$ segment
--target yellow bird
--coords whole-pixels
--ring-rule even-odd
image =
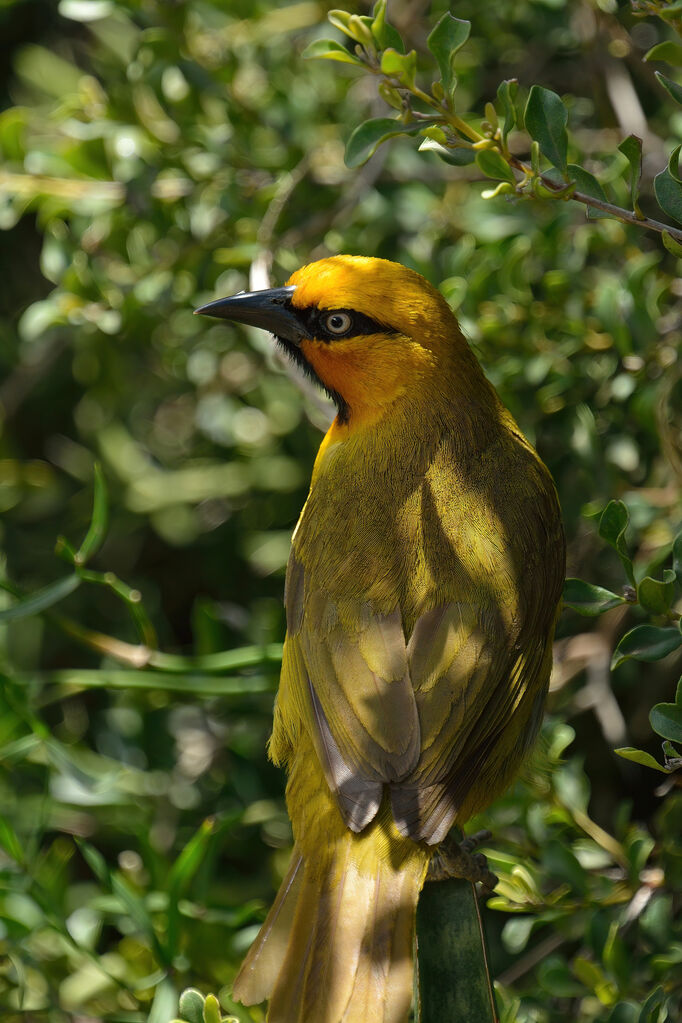
[[[556,493],[550,475],[483,374],[444,298],[421,275],[401,265],[381,259],[342,255],[312,263],[295,272],[285,287],[232,296],[197,311],[262,327],[331,395],[339,409],[315,460],[310,491],[293,536],[285,589],[287,635],[269,750],[272,761],[288,769],[287,801],[295,842],[291,865],[262,929],[236,978],[233,996],[247,1005],[269,1000],[268,1023],[406,1023],[412,996],[412,953],[416,906],[430,860],[451,827],[485,808],[507,786],[537,734],[547,690],[553,635],[564,574],[564,541]]]

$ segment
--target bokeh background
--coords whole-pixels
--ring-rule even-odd
[[[213,991],[245,1023],[265,1018],[230,1002],[229,984],[286,866],[291,837],[283,800],[283,777],[265,759],[284,623],[281,599],[289,542],[330,407],[282,363],[265,334],[192,316],[196,305],[250,286],[279,285],[304,262],[341,251],[399,259],[442,288],[494,385],[554,473],[569,542],[569,573],[620,592],[626,581],[616,554],[599,538],[594,516],[613,498],[627,502],[638,574],[658,572],[682,521],[681,283],[678,262],[654,236],[609,219],[586,220],[584,209],[570,202],[483,200],[479,170],[451,167],[406,138],[387,144],[359,171],[344,167],[344,143],[360,120],[388,114],[373,80],[344,65],[300,58],[310,40],[333,35],[322,0],[278,4],[264,0],[1,0],[0,5],[0,546],[5,608],[69,575],[68,551],[79,547],[91,521],[95,461],[100,462],[108,496],[105,525],[101,487],[95,528],[105,539],[88,566],[93,576],[45,612],[0,624],[0,1011],[6,1021],[169,1021],[187,985]],[[620,607],[593,621],[566,610],[559,625],[556,669],[542,741],[523,778],[485,817],[502,883],[485,916],[504,1018],[530,1023],[679,1020],[682,965],[680,907],[682,799],[674,778],[619,759],[613,748],[632,744],[661,757],[647,714],[656,700],[673,700],[680,656],[609,670],[610,653],[624,631],[647,617]],[[458,0],[448,9],[473,23],[471,39],[458,57],[459,109],[481,111],[504,77],[554,89],[569,103],[572,155],[605,180],[611,200],[628,206],[626,163],[615,146],[632,131],[644,139],[643,207],[655,217],[650,183],[682,138],[682,114],[660,88],[642,54],[671,33],[661,19],[639,17],[617,0]],[[436,77],[424,41],[446,4],[391,0],[388,14],[418,54],[427,83]],[[162,652],[141,672],[136,665],[141,644]]]

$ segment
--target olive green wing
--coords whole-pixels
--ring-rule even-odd
[[[329,785],[336,796],[346,823],[353,831],[361,831],[377,813],[385,785],[407,777],[417,764],[420,750],[420,731],[417,707],[408,669],[407,649],[400,613],[378,614],[368,603],[358,600],[337,604],[323,589],[307,589],[304,568],[292,552],[288,569],[286,596],[288,632],[285,685],[302,712]]]

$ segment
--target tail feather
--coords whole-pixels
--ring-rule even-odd
[[[243,1004],[258,1004],[271,996],[285,957],[303,878],[303,862],[300,854],[295,847],[290,864],[271,909],[246,957],[234,982],[232,995]]]
[[[397,866],[388,857],[367,855],[367,845],[359,857],[357,837],[347,833],[345,839],[322,853],[315,862],[303,862],[293,877],[291,867],[273,908],[235,983],[234,997],[249,1004],[270,996],[269,1023],[407,1023],[412,995],[412,950],[417,900],[430,854],[409,840],[401,839],[407,851]],[[288,928],[286,952],[282,954],[285,924]],[[288,903],[296,899],[295,914]],[[278,974],[273,984],[275,966]]]

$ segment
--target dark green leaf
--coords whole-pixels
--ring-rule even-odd
[[[385,75],[398,78],[400,82],[408,88],[413,88],[416,80],[417,62],[416,50],[413,50],[406,54],[400,53],[392,48],[388,48],[381,54],[381,70]]]
[[[427,39],[427,46],[438,62],[444,88],[448,96],[452,94],[456,85],[456,78],[454,72],[454,63],[457,52],[465,43],[469,37],[471,26],[469,21],[459,20],[447,11],[438,22]]]
[[[629,658],[649,662],[660,660],[672,652],[682,647],[682,634],[679,629],[670,627],[659,627],[648,625],[641,625],[635,627],[625,634],[618,644],[614,652],[611,664],[612,670]]]
[[[623,502],[612,500],[606,507],[601,516],[599,524],[599,535],[609,543],[617,552],[631,585],[635,586],[634,572],[625,539],[625,534],[629,521],[629,514]]]
[[[363,63],[360,59],[350,52],[341,44],[334,40],[320,39],[310,43],[303,52],[302,57],[306,59],[320,58],[333,60],[350,64],[361,67],[365,67]]]
[[[654,177],[654,189],[657,201],[662,210],[669,216],[682,224],[682,183],[679,179],[678,163],[680,150],[682,146],[678,146],[671,154],[667,168]]]
[[[639,204],[639,194],[642,170],[642,139],[632,133],[618,145],[618,150],[628,159],[629,171],[629,184],[633,210],[638,216],[642,216]]]
[[[76,589],[81,583],[80,578],[74,574],[61,579],[51,584],[20,601],[11,607],[0,611],[0,623],[41,613],[62,600]]]
[[[572,164],[567,164],[567,175],[568,179],[574,182],[577,191],[586,195],[604,202],[608,201],[607,197],[598,179],[592,174],[578,165]],[[610,216],[594,207],[587,206],[587,214],[590,219],[597,219]]]
[[[380,144],[389,138],[401,135],[414,135],[420,129],[420,125],[404,125],[401,121],[388,118],[375,118],[361,124],[353,131],[346,146],[345,161],[348,167],[354,168],[360,166],[368,160]]]
[[[378,0],[373,9],[373,18],[371,29],[373,35],[380,49],[384,49],[391,47],[401,53],[405,51],[403,41],[398,31],[386,21],[387,0]]]
[[[655,76],[659,82],[675,102],[682,105],[682,86],[672,80],[659,72],[655,72]]]
[[[591,617],[599,615],[618,605],[626,603],[625,598],[614,593],[604,588],[576,578],[567,578],[564,585],[563,596],[563,604],[583,615]]]
[[[106,485],[100,463],[95,463],[94,470],[94,485],[93,510],[90,525],[80,548],[76,554],[74,560],[77,565],[85,565],[88,561],[99,549],[106,535],[108,516],[108,505]]]
[[[614,750],[615,753],[625,759],[667,774],[669,771],[663,766],[649,753],[632,747],[622,747]]]
[[[664,572],[664,579],[660,581],[648,576],[641,580],[637,588],[637,596],[642,607],[654,614],[665,614],[670,610],[674,596],[675,573],[667,568]]]
[[[682,47],[671,40],[667,40],[652,47],[645,55],[643,59],[646,61],[660,60],[677,67],[682,67]]]
[[[561,171],[567,173],[567,134],[566,129],[568,114],[565,106],[559,96],[550,90],[535,85],[531,88],[524,115],[525,127],[532,139],[537,141],[544,156]]]
[[[516,115],[515,100],[518,89],[518,83],[517,79],[509,79],[500,83],[497,90],[497,98],[502,108],[503,116],[501,135],[503,144],[506,146],[508,135],[516,126]]]
[[[504,159],[499,152],[492,150],[482,150],[476,153],[476,163],[481,171],[488,177],[509,182],[515,184],[515,178],[509,165]]]
[[[682,743],[682,706],[676,703],[658,703],[651,709],[649,717],[652,728],[660,736],[673,742]]]

